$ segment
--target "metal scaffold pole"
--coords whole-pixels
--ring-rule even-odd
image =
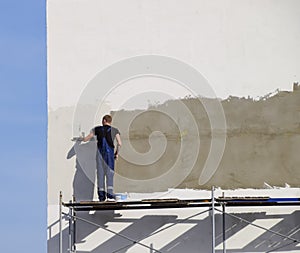
[[[223,253],[226,253],[226,227],[225,218],[226,220],[225,211],[225,204],[223,201],[222,206],[222,211],[223,211],[222,215],[222,219],[223,233]],[[222,197],[224,198],[225,196],[224,195],[224,191]]]
[[[73,223],[72,210],[74,209],[70,208],[69,211],[69,229],[68,242],[69,252],[73,252],[72,241]]]
[[[212,190],[211,197],[212,205],[212,209],[211,213],[212,217],[212,253],[215,253],[215,202],[214,191],[215,189],[213,185]]]
[[[72,209],[72,213],[73,219],[72,217],[73,231],[72,246],[73,253],[74,252],[76,252],[76,213],[73,207]],[[73,202],[77,201],[75,200],[75,196],[73,196]]]
[[[62,193],[60,190],[59,199],[59,253],[62,253]]]
[[[150,246],[150,253],[154,253],[153,248],[153,243],[151,243]]]

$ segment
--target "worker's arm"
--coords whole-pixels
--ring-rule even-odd
[[[118,157],[119,150],[122,145],[122,143],[121,138],[119,132],[116,136],[117,143],[117,147],[115,153],[115,159],[119,158]]]
[[[82,139],[82,141],[86,142],[93,138],[94,137],[94,133],[92,131],[91,133]]]

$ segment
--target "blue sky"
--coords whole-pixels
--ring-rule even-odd
[[[47,93],[46,70],[46,5],[45,0],[0,0],[0,81],[1,85],[0,100],[0,112],[1,116],[0,121],[2,140],[0,145],[1,151],[0,189],[1,209],[0,233],[1,251],[6,253],[15,252],[29,253],[36,252],[46,252],[46,224],[47,174],[46,170],[47,152]]]

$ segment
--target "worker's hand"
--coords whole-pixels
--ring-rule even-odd
[[[114,155],[114,159],[117,160],[118,158],[118,153],[115,153]]]

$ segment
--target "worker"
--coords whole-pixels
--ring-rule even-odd
[[[96,136],[97,140],[97,169],[98,189],[98,193],[99,201],[114,200],[115,198],[113,187],[114,169],[115,159],[117,159],[119,154],[119,150],[122,144],[119,130],[111,125],[112,123],[112,115],[105,115],[102,119],[102,126],[97,126],[92,129],[89,135],[81,139],[86,142]],[[117,140],[117,146],[115,151],[114,141]],[[106,188],[105,185],[105,177],[106,179]]]

